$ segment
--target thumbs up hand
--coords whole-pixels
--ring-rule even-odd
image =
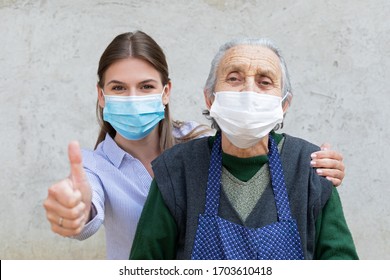
[[[68,153],[71,173],[69,177],[54,184],[48,189],[48,195],[43,204],[46,211],[46,215],[49,222],[50,222],[52,231],[63,236],[73,236],[79,234],[86,223],[90,220],[92,192],[83,167],[80,147],[77,141],[69,142],[68,149]]]

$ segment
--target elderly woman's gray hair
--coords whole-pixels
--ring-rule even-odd
[[[276,46],[270,39],[266,38],[253,39],[249,38],[244,38],[242,39],[235,39],[226,43],[222,45],[212,61],[210,71],[204,87],[204,91],[208,99],[214,98],[213,94],[214,92],[217,79],[217,70],[220,63],[226,52],[230,49],[237,46],[243,45],[247,45],[260,46],[265,47],[271,50],[279,57],[282,74],[282,97],[284,97],[289,93],[291,96],[284,99],[283,103],[287,102],[290,103],[292,98],[292,93],[290,79],[285,61],[280,51]],[[219,130],[217,123],[211,118],[212,122],[212,127]],[[206,109],[202,113],[209,118],[210,111]],[[281,128],[283,124],[277,126],[274,130]]]

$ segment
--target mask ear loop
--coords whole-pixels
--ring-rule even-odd
[[[286,112],[288,108],[291,104],[292,98],[293,98],[293,94],[291,92],[287,92],[285,96],[283,97],[281,101],[283,112]]]
[[[102,87],[101,89],[104,99],[106,99],[106,96],[104,91]]]
[[[167,87],[167,84],[165,84],[162,90],[161,95],[161,101],[164,107],[165,110],[166,106],[163,101],[163,96],[165,92],[165,88]]]
[[[165,88],[167,87],[167,84],[165,84],[162,90],[161,95],[162,97],[165,92]]]

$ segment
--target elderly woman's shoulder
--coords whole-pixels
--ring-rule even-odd
[[[312,153],[320,150],[320,147],[304,139],[297,137],[284,133],[283,134],[284,138],[284,142],[283,149],[288,148],[286,149],[290,149],[295,152],[299,152]]]

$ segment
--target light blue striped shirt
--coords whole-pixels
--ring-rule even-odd
[[[139,218],[151,184],[152,178],[140,161],[129,154],[120,148],[111,137],[107,134],[105,140],[99,144],[95,151],[83,150],[82,152],[84,168],[86,172],[88,180],[92,188],[92,202],[96,209],[96,214],[90,222],[86,224],[84,228],[80,234],[73,237],[79,240],[83,240],[95,234],[103,223],[105,227],[106,245],[107,259],[128,259]],[[186,122],[180,129],[176,129],[172,132],[175,137],[182,136],[186,134],[199,124],[195,122]]]

